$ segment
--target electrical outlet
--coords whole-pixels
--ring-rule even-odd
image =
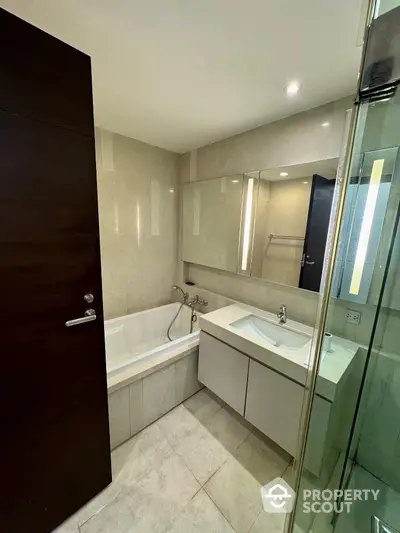
[[[345,316],[346,322],[348,322],[352,324],[360,324],[361,314],[360,312],[348,309],[349,310],[346,310]]]

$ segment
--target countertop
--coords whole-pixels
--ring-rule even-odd
[[[309,368],[309,361],[314,359],[310,357],[311,347],[311,340],[315,328],[288,319],[285,326],[293,330],[310,335],[310,341],[301,349],[289,352],[279,347],[274,346],[267,341],[262,339],[256,340],[244,332],[238,330],[231,325],[235,321],[250,315],[255,315],[278,324],[277,315],[243,304],[234,304],[200,316],[200,329],[209,334],[298,383],[304,386],[306,381]],[[326,353],[320,367],[317,383],[316,394],[333,403],[339,384],[349,369],[359,348],[359,344],[334,336],[332,340],[331,351]]]

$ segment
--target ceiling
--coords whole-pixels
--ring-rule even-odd
[[[180,153],[190,150],[347,95],[354,91],[361,54],[360,39],[360,23],[363,0],[63,0],[0,0],[1,6],[90,55],[92,60],[96,125]],[[301,90],[297,96],[290,98],[283,92],[284,85],[293,80],[301,82]]]

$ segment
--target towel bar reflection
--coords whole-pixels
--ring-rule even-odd
[[[279,239],[296,240],[305,240],[305,237],[297,236],[292,236],[273,234],[269,234],[269,238],[270,240],[276,238],[274,239]]]

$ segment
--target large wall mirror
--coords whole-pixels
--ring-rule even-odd
[[[233,176],[191,183],[184,185],[183,198],[183,260],[189,262],[232,272],[237,272],[242,207],[243,175]]]
[[[183,260],[189,262],[315,291],[319,291],[323,260],[337,167],[337,158],[323,161],[246,173],[247,174],[189,183],[184,186],[183,201]]]
[[[322,161],[282,168],[261,171],[260,175],[251,270],[252,276],[283,284],[319,292],[324,255],[337,168],[337,159]]]
[[[265,170],[234,176],[186,184],[184,190],[184,203],[183,261],[186,261],[313,291],[319,291],[337,168],[337,158],[310,163]],[[353,156],[336,261],[331,296],[358,303],[376,305],[389,251],[393,247],[393,259],[388,274],[387,285],[392,288],[384,294],[382,306],[400,310],[399,288],[396,275],[400,253],[400,238],[395,234],[400,192],[400,167],[397,163],[400,150],[396,147],[365,151]]]

